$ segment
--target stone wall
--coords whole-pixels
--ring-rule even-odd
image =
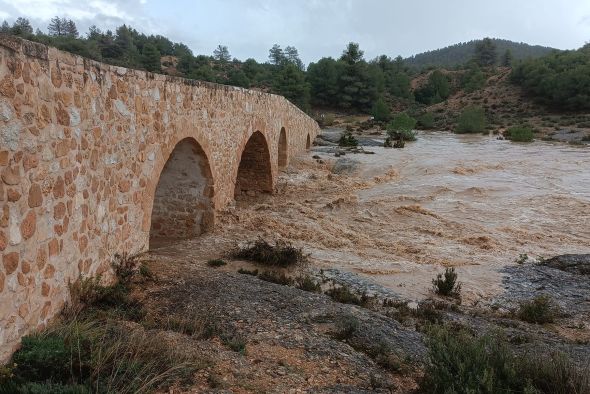
[[[173,194],[177,205],[156,206],[156,220],[161,226],[174,221],[183,223],[191,235],[212,224],[215,212],[232,202],[242,153],[253,135],[255,156],[248,155],[247,175],[239,183],[268,192],[273,190],[278,170],[278,144],[281,127],[286,129],[288,157],[304,150],[308,139],[313,140],[319,129],[314,121],[282,97],[243,89],[171,77],[106,65],[13,37],[0,35],[0,307],[0,359],[5,359],[16,347],[21,336],[46,324],[60,310],[68,296],[68,284],[81,276],[108,273],[114,254],[143,252],[148,248],[156,188],[165,165],[179,141],[189,138],[190,144],[178,146],[180,153],[163,174],[169,174],[157,193]],[[174,191],[173,177],[181,178],[182,189]],[[167,215],[191,206],[186,215]],[[183,163],[192,166],[183,172]]]

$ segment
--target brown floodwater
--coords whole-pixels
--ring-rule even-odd
[[[489,299],[501,291],[502,267],[513,263],[523,252],[533,257],[590,252],[590,148],[548,142],[514,143],[480,135],[463,136],[440,132],[420,133],[417,142],[407,143],[405,149],[366,148],[376,154],[347,154],[344,158],[357,161],[357,171],[347,175],[332,174],[331,168],[336,158],[318,148],[291,162],[290,170],[280,175],[277,194],[238,202],[236,206],[220,214],[216,231],[201,238],[183,243],[168,250],[188,258],[212,256],[236,243],[260,236],[289,239],[309,252],[314,266],[322,268],[336,268],[362,275],[411,299],[418,300],[430,295],[432,278],[446,266],[457,267],[463,287],[463,301],[471,304]],[[321,164],[312,159],[311,155],[319,155],[326,163]]]

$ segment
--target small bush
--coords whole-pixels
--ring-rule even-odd
[[[508,139],[512,141],[519,142],[529,142],[533,141],[533,131],[530,127],[524,126],[515,126],[508,129],[505,134]]]
[[[247,275],[256,276],[258,275],[259,271],[256,269],[252,270],[248,270],[243,268],[240,268],[238,271],[238,273]]]
[[[350,339],[359,328],[359,322],[357,318],[351,315],[340,316],[335,322],[336,330],[333,334],[334,338],[341,340],[345,340]]]
[[[246,354],[246,345],[247,345],[245,337],[239,334],[235,334],[229,335],[225,335],[221,338],[224,345],[231,349],[232,351],[237,352],[242,354]]]
[[[404,112],[402,112],[394,117],[392,121],[387,125],[387,132],[392,141],[395,140],[416,141],[416,135],[413,130],[416,125],[416,120]]]
[[[197,367],[195,361],[175,352],[167,343],[143,330],[120,325],[113,321],[95,321],[84,319],[61,322],[42,333],[22,338],[23,346],[13,356],[12,361],[15,365],[12,378],[5,384],[17,389],[11,392],[22,393],[70,393],[111,392],[123,393],[148,392],[167,388],[174,382],[187,381]]]
[[[325,294],[329,296],[334,300],[341,303],[348,304],[352,304],[362,306],[367,306],[370,302],[371,299],[364,290],[360,295],[350,290],[348,286],[344,285],[334,286],[333,284],[331,288],[325,291]]]
[[[478,337],[463,329],[434,325],[427,331],[428,361],[423,378],[419,383],[420,392],[437,394],[452,393],[551,393],[561,394],[590,392],[590,381],[587,372],[581,370],[562,353],[553,353],[549,355],[533,354],[517,354],[512,350],[512,346],[501,333],[489,334]]]
[[[436,278],[432,280],[434,290],[437,294],[445,296],[459,297],[461,289],[461,284],[457,282],[458,276],[454,268],[446,268],[444,274],[445,275],[439,273]]]
[[[434,128],[434,125],[435,121],[434,116],[432,113],[427,112],[417,118],[417,125],[418,125],[420,129],[429,130]]]
[[[207,261],[207,265],[211,267],[218,267],[223,266],[227,264],[224,260],[220,259],[213,259]]]
[[[308,276],[300,276],[296,278],[295,279],[295,287],[301,290],[302,290],[310,292],[321,293],[321,284],[314,280],[312,277]]]
[[[281,273],[270,271],[264,271],[258,275],[258,278],[265,281],[285,286],[289,286],[293,284],[293,280],[287,276],[283,273]]]
[[[519,308],[517,315],[522,320],[531,323],[542,324],[554,322],[557,314],[557,307],[549,296],[545,295],[541,295],[530,300],[522,302]]]
[[[461,134],[464,133],[479,133],[484,131],[486,126],[485,117],[485,112],[483,108],[475,106],[471,106],[464,109],[460,115],[457,122],[456,132]]]
[[[358,146],[358,141],[352,134],[352,132],[347,130],[341,137],[339,140],[339,146],[344,147],[354,147]]]
[[[264,240],[260,239],[253,243],[249,243],[246,247],[238,249],[232,253],[234,257],[258,263],[264,265],[271,266],[286,267],[301,263],[307,262],[307,256],[303,252],[301,248],[297,248],[288,242],[284,241],[276,241],[274,245]]]

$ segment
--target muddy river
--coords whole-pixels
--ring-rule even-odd
[[[499,271],[504,265],[513,264],[523,252],[533,257],[590,252],[590,148],[548,142],[514,143],[485,136],[464,136],[435,132],[419,134],[418,141],[406,144],[406,149],[365,148],[375,154],[350,154],[337,158],[324,147],[318,147],[291,162],[290,167],[279,177],[278,194],[241,201],[220,215],[215,231],[196,240],[187,241],[165,249],[178,256],[203,259],[215,256],[236,244],[259,236],[289,239],[310,253],[313,267],[334,268],[359,274],[410,299],[418,300],[430,295],[432,278],[446,266],[456,267],[463,285],[463,302],[470,304],[488,300],[499,292],[502,275]],[[333,165],[338,160],[348,166],[344,173],[333,174]]]

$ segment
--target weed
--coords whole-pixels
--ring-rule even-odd
[[[517,258],[515,262],[518,264],[524,264],[529,258],[528,254],[524,253],[520,254],[518,258]]]
[[[262,239],[258,240],[234,251],[233,254],[234,257],[250,261],[269,266],[286,267],[301,263],[307,262],[307,256],[303,254],[302,249],[294,247],[291,243],[284,241],[277,240],[274,245]]]
[[[249,275],[253,276],[257,276],[259,272],[258,269],[251,270],[243,269],[245,268],[240,268],[237,272],[241,274]]]
[[[225,335],[221,338],[224,345],[233,351],[245,355],[246,353],[246,340],[244,336],[240,334],[234,333],[230,335]]]
[[[369,305],[371,298],[364,290],[360,295],[352,291],[348,286],[344,285],[340,285],[336,286],[333,283],[331,288],[325,291],[325,294],[329,296],[334,300],[341,303],[348,304],[353,304],[365,307]]]
[[[280,273],[272,271],[264,271],[258,275],[258,278],[265,281],[285,286],[289,286],[293,284],[293,280],[289,277],[284,274],[286,273]]]
[[[522,320],[531,323],[542,324],[554,322],[557,314],[557,307],[551,298],[546,295],[540,295],[532,299],[522,302],[517,313],[518,317]]]
[[[445,275],[439,273],[436,278],[432,280],[434,290],[437,294],[445,296],[458,297],[460,296],[461,284],[457,282],[458,276],[454,268],[446,268],[444,274]]]
[[[220,259],[213,259],[207,261],[207,265],[211,267],[218,267],[223,266],[227,264],[224,260]]]
[[[561,394],[590,392],[590,375],[580,369],[567,357],[561,353],[553,353],[549,355],[535,354],[517,354],[512,350],[512,346],[502,333],[497,333],[475,336],[467,330],[434,325],[427,332],[428,360],[423,378],[419,384],[420,392],[435,393],[553,393]]]
[[[295,287],[301,290],[307,291],[310,292],[321,293],[322,289],[321,288],[321,284],[317,282],[311,277],[306,275],[307,276],[300,276],[296,278],[295,279]]]
[[[351,315],[345,315],[340,317],[335,321],[336,330],[333,334],[334,338],[341,340],[346,340],[352,338],[354,334],[359,328],[359,323],[357,318]]]

